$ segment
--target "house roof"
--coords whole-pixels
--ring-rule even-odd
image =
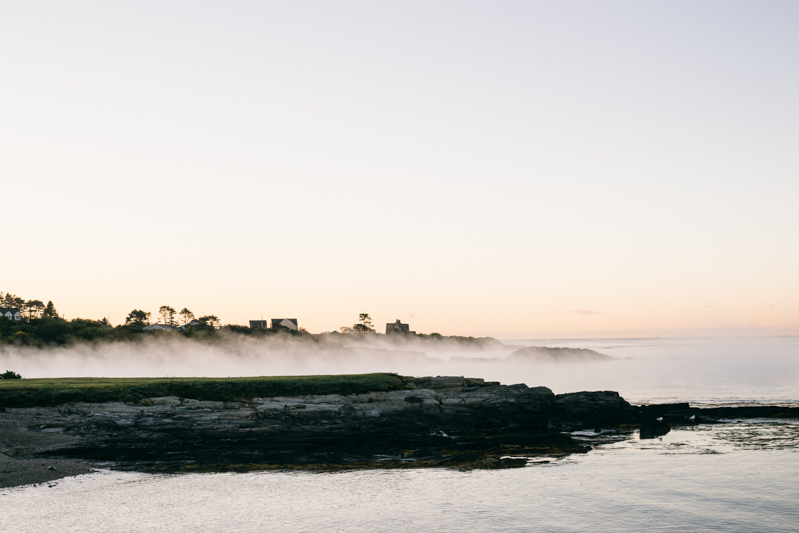
[[[189,327],[200,326],[202,323],[198,320],[194,319],[183,325],[178,328],[178,329],[182,331],[186,331]]]
[[[281,327],[289,329],[298,329],[298,320],[295,318],[284,318],[286,319],[275,318],[271,319],[273,329],[274,328]]]
[[[19,312],[20,312],[20,309],[18,308],[12,308],[14,307],[8,308],[4,307],[0,307],[0,313],[1,311],[4,315],[7,312],[12,312],[12,314]]]
[[[167,324],[163,324],[157,323],[144,327],[146,328],[142,328],[147,331],[158,330],[178,330],[178,328],[174,326]]]

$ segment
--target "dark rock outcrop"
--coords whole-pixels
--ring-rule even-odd
[[[663,417],[665,421],[677,424],[689,424],[701,422],[709,422],[726,419],[749,418],[799,418],[799,407],[791,406],[765,405],[747,405],[704,407],[691,406],[687,403],[672,403],[668,404],[656,404],[642,405],[640,409],[642,418],[652,418]]]
[[[526,465],[526,457],[586,452],[590,446],[568,433],[572,430],[616,427],[630,432],[640,423],[642,438],[662,435],[674,426],[735,416],[799,416],[799,409],[767,407],[697,409],[683,403],[634,407],[613,391],[555,394],[547,387],[529,387],[523,384],[506,386],[477,379],[458,377],[402,378],[404,390],[355,394],[257,398],[233,402],[198,401],[171,396],[150,398],[138,405],[121,403],[69,404],[56,407],[8,408],[0,416],[0,425],[34,442],[37,435],[48,438],[48,447],[25,455],[71,460],[107,462],[118,468],[149,471],[282,469],[399,468],[430,466],[450,466],[464,468],[505,468]],[[20,444],[11,438],[0,451],[15,462]],[[21,445],[35,451],[30,443]]]
[[[648,418],[642,418],[640,425],[640,430],[639,435],[641,439],[652,439],[668,434],[671,428],[669,424],[663,420],[663,416],[656,419]]]
[[[640,429],[640,438],[652,438],[664,435],[673,427],[680,426],[694,425],[702,423],[718,423],[728,419],[757,418],[799,418],[799,407],[789,406],[743,405],[719,407],[691,407],[688,403],[655,404],[644,405],[639,407]]]
[[[175,397],[149,398],[142,406],[119,403],[65,405],[55,408],[10,409],[13,413],[34,416],[47,430],[68,433],[81,439],[75,444],[46,452],[50,456],[112,462],[119,468],[175,470],[185,469],[298,468],[453,466],[491,468],[521,466],[526,462],[507,458],[546,454],[562,454],[587,451],[588,447],[553,427],[555,396],[549,388],[520,385],[505,386],[479,379],[456,377],[432,377],[424,378],[404,378],[405,390],[359,394],[261,398],[238,402],[214,402],[179,399]]]
[[[619,425],[631,423],[638,418],[638,410],[622,398],[617,392],[609,391],[599,391],[597,392],[581,392],[560,394],[555,397],[555,406],[553,418],[557,423],[576,429]]]

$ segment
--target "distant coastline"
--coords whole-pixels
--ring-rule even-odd
[[[421,345],[435,345],[467,346],[480,349],[492,349],[503,344],[498,340],[488,337],[445,336],[438,333],[417,333],[399,320],[386,324],[385,333],[376,331],[369,313],[361,313],[354,325],[341,327],[339,331],[327,331],[320,333],[310,333],[293,319],[250,320],[249,325],[225,324],[215,315],[196,316],[187,307],[179,311],[168,305],[161,306],[157,315],[135,308],[127,315],[124,324],[114,325],[106,318],[97,320],[80,318],[67,320],[59,314],[52,301],[26,300],[13,294],[0,292],[0,347],[7,345],[22,347],[43,348],[84,344],[134,342],[146,339],[181,337],[209,343],[220,342],[239,336],[258,338],[295,338],[326,344],[339,344],[343,342],[355,346],[370,346],[376,338],[389,345],[405,345],[410,340]]]

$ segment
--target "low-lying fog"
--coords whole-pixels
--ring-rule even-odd
[[[221,341],[207,343],[164,335],[141,343],[134,342],[75,346],[47,349],[32,349],[7,346],[0,348],[0,370],[14,370],[26,378],[49,377],[82,377],[205,376],[209,377],[393,372],[405,375],[461,375],[502,382],[547,386],[557,393],[584,390],[615,390],[631,401],[727,401],[732,400],[799,401],[799,337],[581,340],[509,340],[481,345],[446,341],[407,342],[379,337],[366,341],[345,336],[319,342],[291,337],[249,337],[233,335]],[[514,356],[506,360],[514,351],[525,346],[586,348],[615,358],[599,362],[583,361],[556,363]]]

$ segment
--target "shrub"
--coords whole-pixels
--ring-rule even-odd
[[[9,370],[8,370],[4,373],[0,374],[0,379],[20,379],[22,378],[20,374],[14,372]]]

